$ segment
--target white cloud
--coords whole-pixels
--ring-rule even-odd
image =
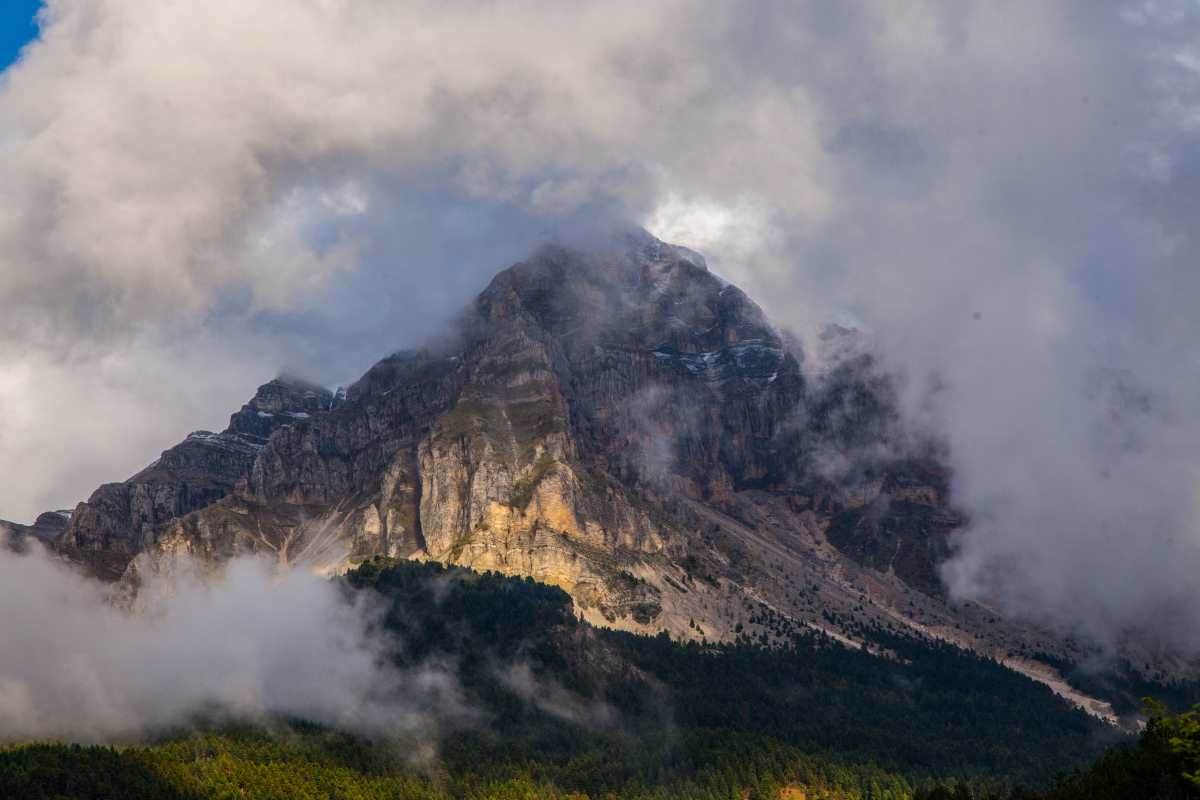
[[[196,714],[230,714],[255,720],[270,715],[295,716],[376,734],[429,736],[442,723],[464,723],[471,715],[461,704],[454,676],[430,666],[403,672],[388,663],[388,638],[372,625],[376,616],[365,593],[350,601],[331,582],[300,570],[274,575],[269,566],[251,559],[232,562],[221,576],[203,579],[183,568],[173,579],[159,578],[143,588],[139,613],[122,612],[105,601],[103,585],[80,576],[40,553],[22,556],[0,551],[0,596],[7,611],[3,624],[5,646],[0,653],[0,738],[5,740],[56,739],[100,741],[137,737],[151,730],[188,724]]]
[[[806,331],[839,312],[864,320],[904,376],[913,421],[942,430],[952,447],[956,494],[975,520],[950,575],[959,592],[996,594],[1017,609],[1110,637],[1150,619],[1178,643],[1200,640],[1193,569],[1200,536],[1195,520],[1198,429],[1186,412],[1199,406],[1194,213],[1200,181],[1193,129],[1200,98],[1192,51],[1200,19],[1188,4],[919,2],[805,3],[445,3],[56,0],[36,43],[0,86],[0,353],[9,365],[0,424],[0,465],[24,467],[0,488],[0,506],[12,517],[76,500],[83,485],[116,475],[99,467],[106,441],[115,465],[152,458],[145,445],[233,410],[267,362],[350,370],[418,335],[535,237],[576,219],[619,213],[708,251],[713,269],[744,284],[780,320]],[[176,402],[172,382],[209,386],[216,370],[221,389]],[[200,374],[173,367],[199,341]],[[99,365],[119,356],[132,360],[123,379]],[[932,405],[925,393],[933,374],[945,388]],[[1131,407],[1125,384],[1153,398]]]

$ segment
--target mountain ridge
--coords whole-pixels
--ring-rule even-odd
[[[798,629],[816,629],[856,644],[864,627],[881,626],[957,643],[1033,675],[1099,716],[1113,718],[1110,706],[1072,690],[1040,655],[1067,662],[1084,661],[1086,647],[1003,617],[996,609],[947,599],[938,574],[963,515],[949,504],[949,474],[932,443],[913,442],[901,426],[890,384],[868,351],[827,342],[837,357],[810,373],[799,341],[777,329],[745,293],[711,273],[698,253],[659,241],[643,230],[586,251],[552,244],[497,274],[457,321],[452,335],[424,349],[401,351],[381,360],[341,394],[289,377],[265,383],[221,433],[196,432],[126,482],[101,486],[51,538],[54,550],[100,577],[136,587],[142,573],[169,570],[176,558],[195,558],[214,566],[241,554],[265,555],[281,563],[334,574],[376,556],[430,560],[533,578],[565,589],[588,621],[631,631],[713,641],[774,640]]]

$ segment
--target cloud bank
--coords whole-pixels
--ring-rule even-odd
[[[39,552],[18,556],[0,549],[0,600],[6,610],[0,654],[0,739],[22,741],[45,738],[78,741],[130,740],[152,731],[189,724],[198,714],[229,715],[260,721],[271,715],[293,716],[372,734],[395,736],[427,735],[462,711],[453,677],[434,668],[400,671],[388,665],[385,654],[390,642],[370,625],[373,617],[365,594],[352,603],[329,581],[303,571],[273,574],[269,566],[251,559],[232,562],[219,578],[204,582],[184,572],[176,579],[150,583],[139,596],[140,613],[123,612],[106,601],[103,585],[72,572]]]
[[[945,575],[954,590],[1111,643],[1133,629],[1180,648],[1200,649],[1200,425],[1200,346],[1193,212],[1200,197],[1198,10],[1187,2],[988,2],[726,3],[397,3],[326,0],[146,4],[132,0],[51,0],[38,41],[0,79],[0,464],[0,510],[11,517],[72,503],[100,480],[122,477],[191,428],[214,427],[278,366],[300,367],[322,380],[349,380],[379,354],[419,339],[533,241],[584,220],[612,216],[646,222],[655,233],[705,251],[714,269],[739,283],[806,339],[833,315],[861,320],[902,382],[907,420],[948,442],[956,499],[972,520]]]

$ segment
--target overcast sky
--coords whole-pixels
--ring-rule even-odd
[[[398,3],[369,0],[210,0],[204,3],[131,0],[51,0],[37,37],[0,76],[0,494],[0,516],[26,520],[43,508],[71,506],[102,481],[124,479],[190,430],[219,427],[257,385],[286,367],[330,383],[350,380],[383,353],[417,342],[500,268],[580,219],[617,215],[706,253],[713,268],[744,286],[776,319],[805,336],[831,317],[859,319],[903,382],[909,423],[935,430],[950,444],[956,498],[973,519],[946,577],[963,596],[999,596],[1011,609],[1108,639],[1147,625],[1172,643],[1200,648],[1200,424],[1195,210],[1200,207],[1200,8],[1192,2],[914,0],[910,2]]]

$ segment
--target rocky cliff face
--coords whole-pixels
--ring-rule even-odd
[[[0,520],[0,544],[4,544],[16,551],[24,551],[34,540],[50,547],[68,525],[71,512],[64,510],[41,513],[32,525],[26,525]]]
[[[331,409],[335,398],[329,390],[282,377],[263,386],[252,400],[231,417],[230,426],[223,432],[196,431],[161,455],[159,459],[125,482],[106,484],[97,489],[87,501],[79,504],[55,539],[56,546],[70,559],[80,562],[101,577],[119,579],[135,556],[154,545],[166,523],[222,499],[248,474],[272,433],[279,427]]]
[[[904,628],[1001,655],[1026,651],[1064,653],[1065,644],[1000,619],[986,607],[946,603],[936,572],[960,519],[947,502],[947,477],[932,446],[908,439],[897,417],[889,383],[849,331],[831,328],[820,343],[820,363],[806,366],[801,346],[776,328],[743,292],[709,272],[699,255],[639,233],[587,253],[551,246],[499,274],[459,319],[455,336],[427,349],[393,353],[340,395],[288,379],[266,383],[221,433],[196,432],[127,482],[104,485],[74,511],[54,546],[103,577],[130,581],[188,555],[215,564],[247,552],[330,573],[375,556],[430,559],[535,578],[565,588],[588,619],[634,630],[713,639],[786,636],[788,631],[812,626],[851,640],[863,625]]]

